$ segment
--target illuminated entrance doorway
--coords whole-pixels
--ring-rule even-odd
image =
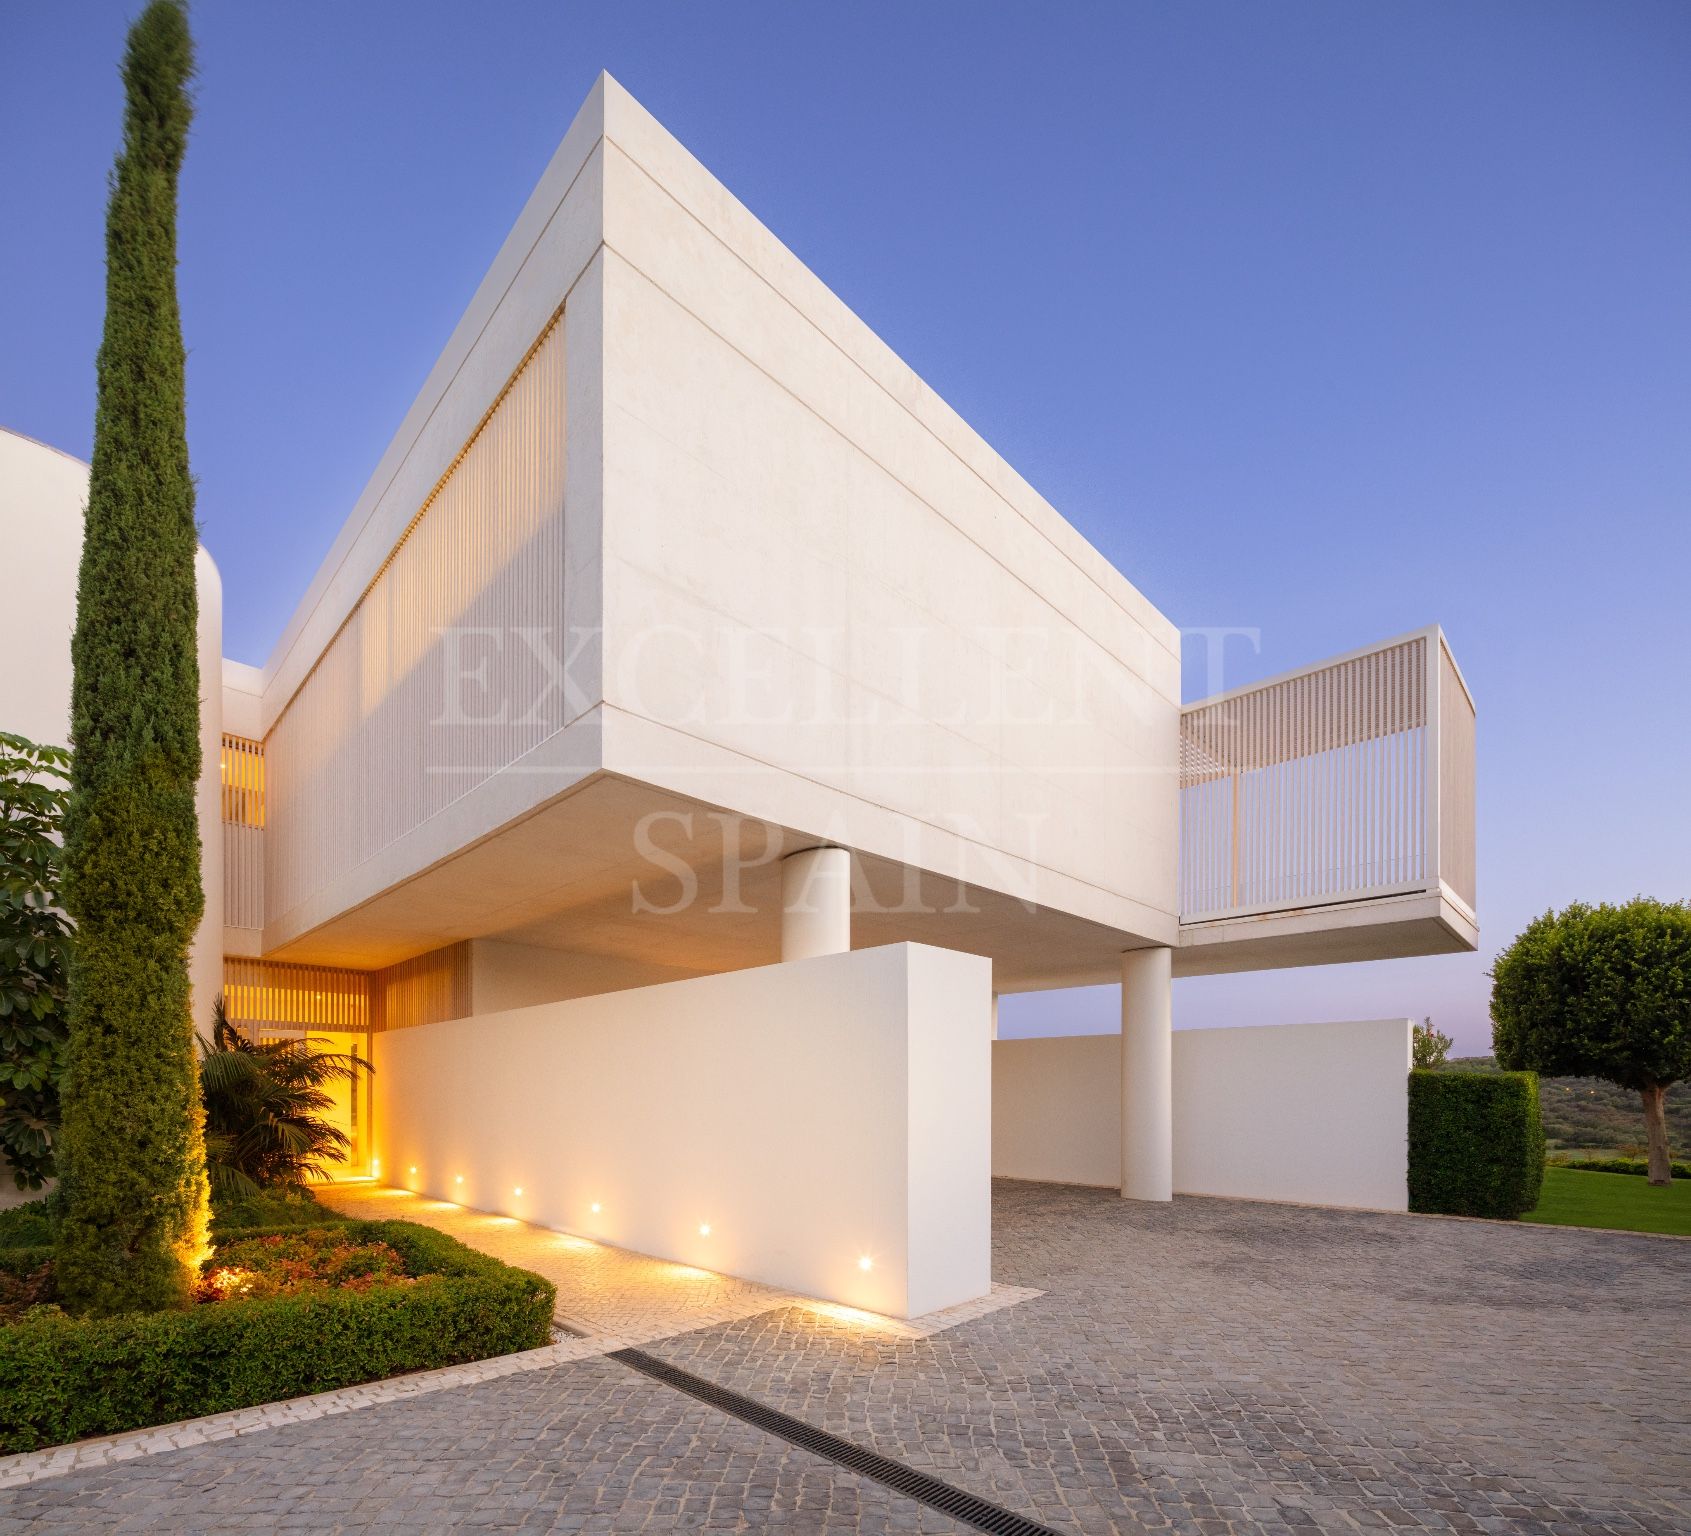
[[[370,973],[231,957],[224,961],[224,1004],[227,1020],[258,1042],[309,1038],[322,1050],[371,1060],[372,998],[373,979]],[[346,1158],[332,1168],[334,1178],[361,1177],[372,1175],[372,1091],[369,1073],[360,1073],[357,1082],[338,1081],[326,1086],[333,1103],[321,1116],[347,1136],[350,1145]]]

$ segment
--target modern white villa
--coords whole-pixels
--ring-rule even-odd
[[[1474,706],[1441,630],[1430,625],[1236,692],[1182,704],[1179,632],[611,78],[600,77],[262,669],[222,660],[219,579],[201,557],[206,923],[194,957],[197,1011],[220,995],[248,1029],[330,1036],[373,1053],[374,1083],[343,1109],[358,1149],[351,1173],[577,1235],[903,1317],[970,1300],[989,1290],[991,1175],[1111,1185],[1141,1201],[1194,1192],[1403,1209],[1408,1020],[1174,1032],[1172,977],[1475,949]],[[7,656],[40,650],[40,665],[0,681],[0,727],[63,742],[86,465],[21,437],[0,433],[0,517],[20,599],[0,614]],[[994,1043],[999,995],[1119,980],[1122,1035]]]

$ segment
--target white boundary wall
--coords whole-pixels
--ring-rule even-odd
[[[990,961],[959,952],[902,944],[668,983],[376,1035],[375,1136],[382,1180],[439,1198],[893,1316],[910,1317],[985,1295],[990,1288]]]
[[[1407,1210],[1407,1076],[1410,1065],[1411,1021],[1396,1020],[1174,1031],[1173,1035],[1173,1153],[1175,1192],[1389,1210]],[[1119,1035],[996,1041],[993,1048],[993,1171],[999,1176],[1114,1187],[1120,1179]]]
[[[998,1040],[992,1046],[992,1166],[994,1175],[1046,1182],[1119,1187],[1121,1175],[1121,1121],[1120,1034]]]

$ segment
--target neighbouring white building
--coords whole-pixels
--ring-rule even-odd
[[[1178,631],[620,87],[601,76],[262,670],[223,661],[220,686],[207,688],[204,815],[208,912],[196,959],[197,1003],[264,1030],[349,1037],[374,1052],[370,1092],[341,1110],[358,1143],[356,1166],[384,1182],[680,1260],[906,1316],[984,1294],[989,1278],[989,1176],[1113,1184],[1140,1200],[1180,1190],[1402,1208],[1407,1021],[1171,1034],[1172,976],[1474,949],[1473,702],[1435,626],[1231,694],[1183,705]],[[0,527],[28,581],[3,614],[5,655],[45,652],[0,690],[0,727],[62,740],[86,466],[0,433]],[[1123,1034],[994,1044],[995,995],[1119,980]],[[202,555],[204,667],[218,678],[220,596],[214,567]]]

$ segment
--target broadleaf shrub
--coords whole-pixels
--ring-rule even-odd
[[[54,1144],[60,1122],[60,1088],[67,1033],[66,1007],[72,927],[61,909],[62,823],[68,792],[69,752],[0,730],[0,1148],[19,1188],[39,1189],[54,1173]]]
[[[417,1283],[224,1302],[171,1311],[88,1319],[41,1307],[0,1330],[0,1451],[13,1452],[205,1415],[541,1346],[549,1342],[555,1290],[549,1281],[478,1252],[433,1229],[401,1221],[352,1221],[343,1228],[349,1243],[385,1243],[400,1254]],[[24,1280],[34,1273],[44,1249],[0,1250],[0,1270]],[[245,1229],[243,1240],[298,1228]]]
[[[1537,1206],[1543,1179],[1545,1145],[1535,1073],[1477,1073],[1446,1070],[1413,1070],[1409,1076],[1409,1204],[1411,1211],[1512,1219]]]

